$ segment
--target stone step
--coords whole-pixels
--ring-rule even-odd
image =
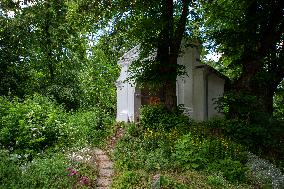
[[[114,171],[112,170],[114,169],[99,169],[99,173],[98,173],[100,177],[111,177],[112,176]]]
[[[111,178],[107,177],[99,177],[97,180],[97,187],[109,187],[110,186],[112,181]]]
[[[95,149],[94,151],[95,155],[105,155],[105,152],[103,150],[99,149]]]
[[[110,161],[108,156],[104,154],[98,154],[97,157],[98,160],[101,161]]]
[[[113,163],[110,161],[99,161],[98,165],[98,169],[113,169]]]

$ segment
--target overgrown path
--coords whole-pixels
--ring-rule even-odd
[[[106,189],[110,188],[112,180],[112,176],[114,172],[113,165],[112,161],[109,158],[107,154],[103,150],[99,149],[95,149],[94,154],[95,152],[95,158],[97,163],[98,173],[98,177],[96,183],[98,189]]]
[[[112,181],[112,177],[114,173],[113,163],[110,159],[106,152],[100,149],[95,149],[95,151],[94,152],[97,165],[98,172],[98,176],[96,182],[96,184],[98,189],[106,189],[110,188]],[[107,151],[108,149],[111,153],[114,150],[116,142],[123,136],[123,132],[124,133],[122,128],[118,128],[116,131],[114,136],[110,137],[108,143],[109,143],[108,147]]]

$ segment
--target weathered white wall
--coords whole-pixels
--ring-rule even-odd
[[[224,92],[225,80],[217,76],[216,74],[212,73],[209,75],[208,76],[208,118],[217,117],[217,116],[221,116],[223,115],[219,113],[216,108],[217,104],[215,104],[216,100],[218,100],[218,98],[222,97]]]
[[[192,87],[193,93],[193,119],[199,121],[201,121],[206,120],[205,113],[205,97],[206,93],[205,84],[205,72],[203,67],[199,68],[195,68],[193,71],[193,89]]]
[[[135,96],[135,84],[130,82],[125,82],[128,76],[128,69],[132,62],[138,58],[138,47],[135,47],[124,55],[118,62],[118,64],[121,68],[121,72],[119,77],[116,82],[117,90],[117,112],[116,121],[121,122],[123,122],[134,121],[137,113],[136,107],[139,106],[139,101],[137,105],[137,100]]]
[[[178,64],[186,66],[186,75],[180,76],[177,77],[177,87],[176,91],[178,104],[183,104],[185,109],[185,114],[198,121],[202,121],[215,116],[220,115],[215,108],[216,106],[212,100],[213,98],[217,98],[223,95],[225,81],[214,73],[210,71],[206,65],[200,63],[200,53],[198,48],[194,47],[189,47],[184,49],[182,54],[178,59]],[[131,63],[138,58],[138,54],[139,47],[136,47],[128,52],[120,59],[118,63],[121,67],[121,74],[117,81],[117,121],[134,121],[138,120],[139,114],[139,110],[141,106],[141,96],[140,98],[141,91],[133,84],[124,82],[128,76],[128,69]]]
[[[177,76],[177,99],[178,104],[183,104],[185,109],[184,113],[192,118],[194,118],[194,112],[193,85],[194,79],[193,68],[197,65],[201,65],[198,61],[200,56],[199,55],[199,49],[194,47],[192,48],[189,47],[182,50],[183,53],[181,55],[178,59],[178,64],[183,65],[184,65],[186,69],[185,70],[186,74],[181,76]]]

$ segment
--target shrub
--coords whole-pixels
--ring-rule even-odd
[[[114,120],[112,116],[102,110],[94,108],[90,110],[81,110],[76,112],[70,116],[69,117],[67,123],[68,121],[68,126],[70,129],[70,133],[69,139],[72,140],[68,142],[81,144],[85,144],[87,142],[98,145],[102,143],[104,138],[109,135],[110,129],[110,128],[113,124]]]
[[[187,134],[178,139],[175,145],[175,150],[173,154],[173,158],[176,162],[176,166],[183,169],[207,170],[211,172],[221,172],[226,179],[231,182],[241,181],[242,182],[246,181],[246,174],[247,168],[242,164],[246,159],[246,154],[243,147],[229,140],[222,138],[216,139],[208,137],[206,138],[199,138],[196,136],[191,134]]]
[[[245,121],[239,120],[214,119],[202,124],[207,128],[214,132],[217,131],[220,136],[224,135],[245,146],[252,152],[260,154],[265,155],[267,154],[269,158],[273,159],[277,163],[281,164],[281,158],[284,154],[283,142],[283,126],[284,122],[271,119],[269,120],[265,120],[261,123],[255,124],[257,123],[248,123]]]
[[[205,165],[206,159],[203,158],[205,157],[201,154],[202,146],[202,141],[196,140],[195,139],[191,134],[188,134],[183,136],[178,140],[177,141],[175,147],[175,151],[173,155],[174,160],[175,159],[178,166],[183,168],[184,169],[197,169],[202,167]]]
[[[51,154],[41,158],[36,158],[32,161],[28,163],[24,166],[24,171],[22,175],[22,188],[69,188],[73,185],[72,184],[68,178],[66,169],[70,166],[70,163],[68,159],[62,154]]]
[[[133,170],[139,169],[143,169],[149,171],[158,170],[162,170],[171,167],[171,160],[170,162],[171,150],[173,145],[169,134],[159,132],[155,131],[155,132],[151,131],[151,132],[146,131],[138,136],[134,137],[126,133],[124,137],[120,140],[118,142],[116,146],[114,154],[114,158],[116,162],[116,166],[120,169]],[[132,128],[130,132],[136,134]]]
[[[138,189],[149,188],[147,180],[148,180],[148,175],[145,173],[137,171],[125,171],[116,176],[116,177],[113,183],[112,184],[112,188],[119,189]]]
[[[246,173],[248,169],[247,167],[240,163],[242,162],[230,159],[220,159],[222,160],[218,160],[210,164],[209,165],[207,169],[211,172],[221,172],[222,174],[228,181],[233,182],[245,182],[246,180]]]
[[[149,106],[144,106],[141,110],[141,124],[144,129],[157,130],[168,130],[172,128],[179,128],[181,129],[189,125],[189,118],[181,113],[179,110],[173,113],[168,111],[166,107],[162,105],[147,105]]]
[[[58,106],[54,101],[46,97],[38,95],[34,95],[21,102],[20,100],[16,98],[12,101],[10,101],[6,98],[0,97],[0,112],[2,118],[0,124],[0,145],[11,151],[21,154],[28,154],[32,155],[40,152],[45,149],[49,147],[54,146],[60,141],[64,141],[67,136],[66,127],[66,113],[62,109],[62,107]]]
[[[9,156],[8,151],[0,150],[0,160],[1,158],[0,165],[0,188],[20,188],[21,174],[22,173],[20,168],[13,159]]]
[[[30,162],[24,161],[20,161],[19,155],[15,154],[10,154],[6,151],[0,150],[0,157],[1,158],[0,165],[0,188],[22,188],[26,189],[35,188],[69,188],[72,186],[67,176],[66,167],[70,166],[70,162],[67,160],[63,154],[50,154],[50,156],[46,156],[41,158],[36,158]]]

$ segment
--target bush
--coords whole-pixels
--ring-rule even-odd
[[[224,135],[245,146],[251,151],[258,154],[261,154],[269,158],[274,160],[276,164],[281,164],[281,158],[284,154],[283,142],[283,136],[284,130],[283,128],[284,122],[271,119],[269,120],[265,120],[261,123],[255,124],[250,124],[245,121],[241,120],[234,120],[218,119],[214,119],[216,120],[211,120],[203,124],[206,128],[212,131],[218,131],[219,135]]]
[[[116,162],[116,166],[120,169],[133,170],[139,169],[143,169],[148,171],[159,170],[163,170],[168,168],[172,166],[170,161],[171,151],[174,143],[172,141],[169,134],[167,134],[160,132],[150,132],[146,131],[146,133],[142,133],[141,135],[134,137],[126,133],[124,137],[120,140],[118,142],[116,146],[114,154],[114,158]],[[132,127],[131,132],[136,134]]]
[[[221,160],[214,162],[210,164],[209,165],[207,169],[212,172],[221,172],[222,174],[228,181],[233,182],[245,182],[246,180],[246,173],[248,170],[249,169],[238,161],[230,159],[221,159]]]
[[[137,171],[125,171],[116,176],[116,177],[113,183],[112,184],[112,188],[119,189],[140,189],[149,188],[147,181],[148,179],[148,175],[145,173]]]
[[[63,154],[54,154],[49,157],[39,158],[35,158],[32,162],[20,161],[19,155],[15,154],[10,154],[6,151],[1,150],[0,153],[1,162],[0,160],[0,188],[53,188],[69,188],[72,186],[67,176],[66,168],[70,165],[70,162],[65,158]]]
[[[46,97],[35,95],[30,97],[23,101],[16,98],[12,101],[10,101],[6,98],[0,97],[0,112],[2,118],[0,124],[0,145],[5,148],[17,153],[22,154],[28,154],[33,155],[59,143],[59,141],[64,142],[67,136],[66,127],[66,118],[67,114],[63,110],[63,108],[59,106],[52,100]]]
[[[166,107],[162,105],[147,105],[149,106],[144,106],[141,110],[141,124],[144,129],[157,130],[168,130],[172,128],[179,128],[181,129],[190,124],[189,119],[187,116],[183,115],[181,111],[179,110],[174,113],[168,111]]]
[[[245,174],[247,169],[242,163],[246,160],[246,155],[243,151],[243,147],[231,141],[220,138],[221,139],[204,138],[200,139],[193,135],[189,134],[183,136],[177,141],[175,146],[175,150],[173,154],[173,158],[176,162],[177,166],[183,169],[187,169],[206,170],[216,172],[220,171],[226,179],[231,182],[240,181],[245,181]]]
[[[113,122],[113,117],[99,109],[94,109],[87,111],[80,111],[72,113],[66,113],[63,107],[57,104],[51,99],[39,95],[35,95],[22,101],[16,98],[10,102],[7,98],[0,97],[0,115],[2,118],[0,121],[0,145],[11,152],[24,156],[24,155],[28,155],[30,159],[37,154],[42,152],[47,149],[56,147],[58,149],[71,145],[83,145],[88,142],[97,144],[102,142],[102,139],[108,135],[109,129]]]
[[[260,186],[271,186],[272,188],[279,189],[283,188],[284,184],[284,174],[277,167],[266,160],[262,159],[255,155],[251,153],[248,153],[248,160],[246,164],[248,167],[251,173],[251,178],[254,183]]]
[[[113,124],[114,120],[112,116],[102,110],[93,108],[95,109],[87,110],[81,110],[76,112],[70,116],[69,115],[68,121],[68,125],[70,129],[70,137],[69,135],[70,140],[69,142],[80,144],[84,144],[88,142],[89,143],[98,145],[103,143],[103,139],[108,136],[109,132],[110,132],[110,128]]]
[[[0,150],[0,160],[1,158],[0,165],[0,188],[22,188],[20,187],[21,177],[21,173],[22,173],[20,168],[11,157],[9,157],[8,151]]]

